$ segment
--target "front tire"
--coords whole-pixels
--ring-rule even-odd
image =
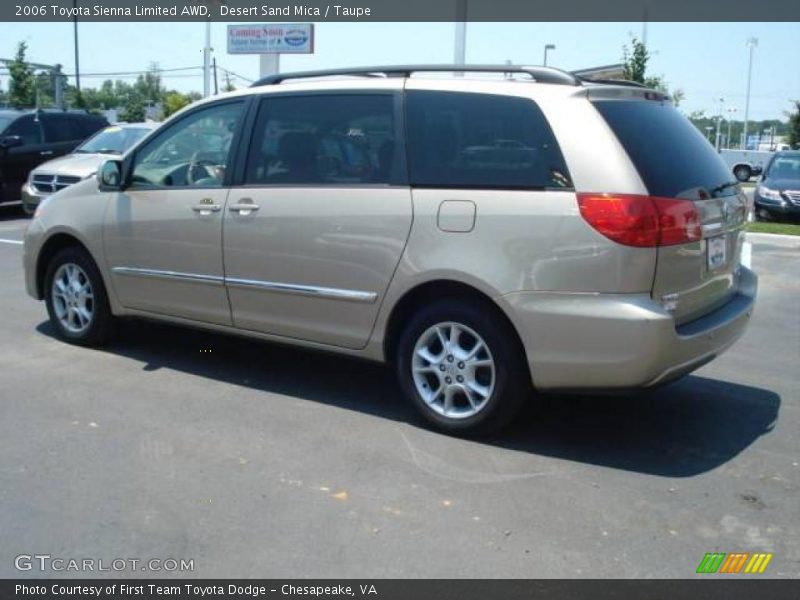
[[[81,248],[69,247],[58,252],[47,266],[44,284],[45,298],[49,318],[59,338],[69,343],[86,346],[98,346],[107,341],[112,329],[113,320],[104,284],[98,268],[89,254]]]
[[[444,300],[423,308],[411,318],[400,337],[397,348],[396,371],[403,391],[424,419],[436,429],[459,435],[482,435],[494,432],[508,424],[531,394],[532,387],[524,352],[512,327],[498,315],[494,306],[460,300]]]

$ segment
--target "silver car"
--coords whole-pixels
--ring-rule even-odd
[[[51,160],[40,165],[30,172],[27,181],[23,186],[21,195],[23,211],[32,216],[41,200],[68,186],[95,175],[100,165],[110,158],[121,155],[147,134],[159,125],[151,121],[141,123],[120,123],[102,129],[78,146],[71,154]]]
[[[273,76],[243,91],[207,99],[184,109],[121,158],[104,163],[96,178],[70,186],[40,205],[26,235],[24,251],[27,291],[45,302],[56,333],[67,342],[92,346],[107,340],[117,317],[142,317],[393,363],[403,392],[429,424],[459,434],[486,433],[508,422],[535,391],[574,390],[589,392],[653,387],[683,376],[721,354],[743,334],[754,307],[757,276],[739,262],[746,211],[745,196],[707,140],[659,92],[628,83],[591,83],[553,68],[466,67],[462,76],[414,76],[421,72],[453,71],[453,66],[392,67]]]

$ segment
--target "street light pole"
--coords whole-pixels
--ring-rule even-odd
[[[747,41],[747,45],[749,48],[749,58],[747,82],[747,87],[744,118],[743,135],[744,150],[747,148],[747,136],[748,132],[749,110],[751,88],[752,70],[754,49],[758,44],[758,39],[755,37],[750,37]]]
[[[544,51],[543,66],[547,66],[548,51],[551,50],[555,50],[556,48],[557,47],[553,44],[546,44],[544,47]]]
[[[737,112],[737,108],[733,107],[728,107],[727,111],[729,115],[728,122],[727,138],[727,142],[726,147],[731,148],[732,122],[733,115]]]
[[[719,109],[717,119],[716,131],[715,142],[715,148],[718,152],[720,149],[721,123],[723,110],[724,98],[719,98]]]

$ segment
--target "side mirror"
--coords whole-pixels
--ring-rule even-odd
[[[4,149],[8,149],[21,146],[24,144],[23,140],[20,136],[14,135],[11,135],[0,138],[0,146]]]
[[[100,191],[120,191],[122,188],[122,165],[121,161],[115,160],[108,160],[101,165],[97,173],[98,185]]]

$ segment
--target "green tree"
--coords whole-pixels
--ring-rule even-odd
[[[141,122],[145,120],[145,106],[141,101],[135,98],[131,98],[124,107],[119,116],[119,121],[130,122]]]
[[[27,43],[23,41],[18,43],[17,49],[14,60],[8,66],[10,78],[8,97],[8,103],[15,108],[31,107],[35,105],[36,99],[34,69],[28,65],[25,59],[27,48]]]
[[[792,148],[800,148],[800,100],[796,100],[792,103],[796,106],[794,112],[788,114],[789,118],[788,123],[788,130],[787,139]]]
[[[136,82],[134,83],[132,93],[143,102],[146,104],[157,104],[163,101],[166,91],[163,87],[158,63],[151,63],[148,72],[138,76]]]
[[[163,105],[163,117],[166,118],[177,112],[191,103],[191,99],[186,95],[176,91],[170,91],[165,95]]]
[[[627,44],[623,46],[623,77],[627,80],[637,82],[642,84],[646,84],[646,75],[647,65],[650,55],[644,43],[641,42],[636,38],[632,36],[630,49]]]
[[[646,86],[660,91],[666,94],[670,94],[667,83],[662,76],[648,75],[647,70],[648,63],[651,56],[645,44],[632,35],[630,46],[626,45],[623,46],[623,78],[630,81],[640,83]],[[682,89],[677,89],[671,94],[674,105],[677,106],[685,99],[685,95]]]

